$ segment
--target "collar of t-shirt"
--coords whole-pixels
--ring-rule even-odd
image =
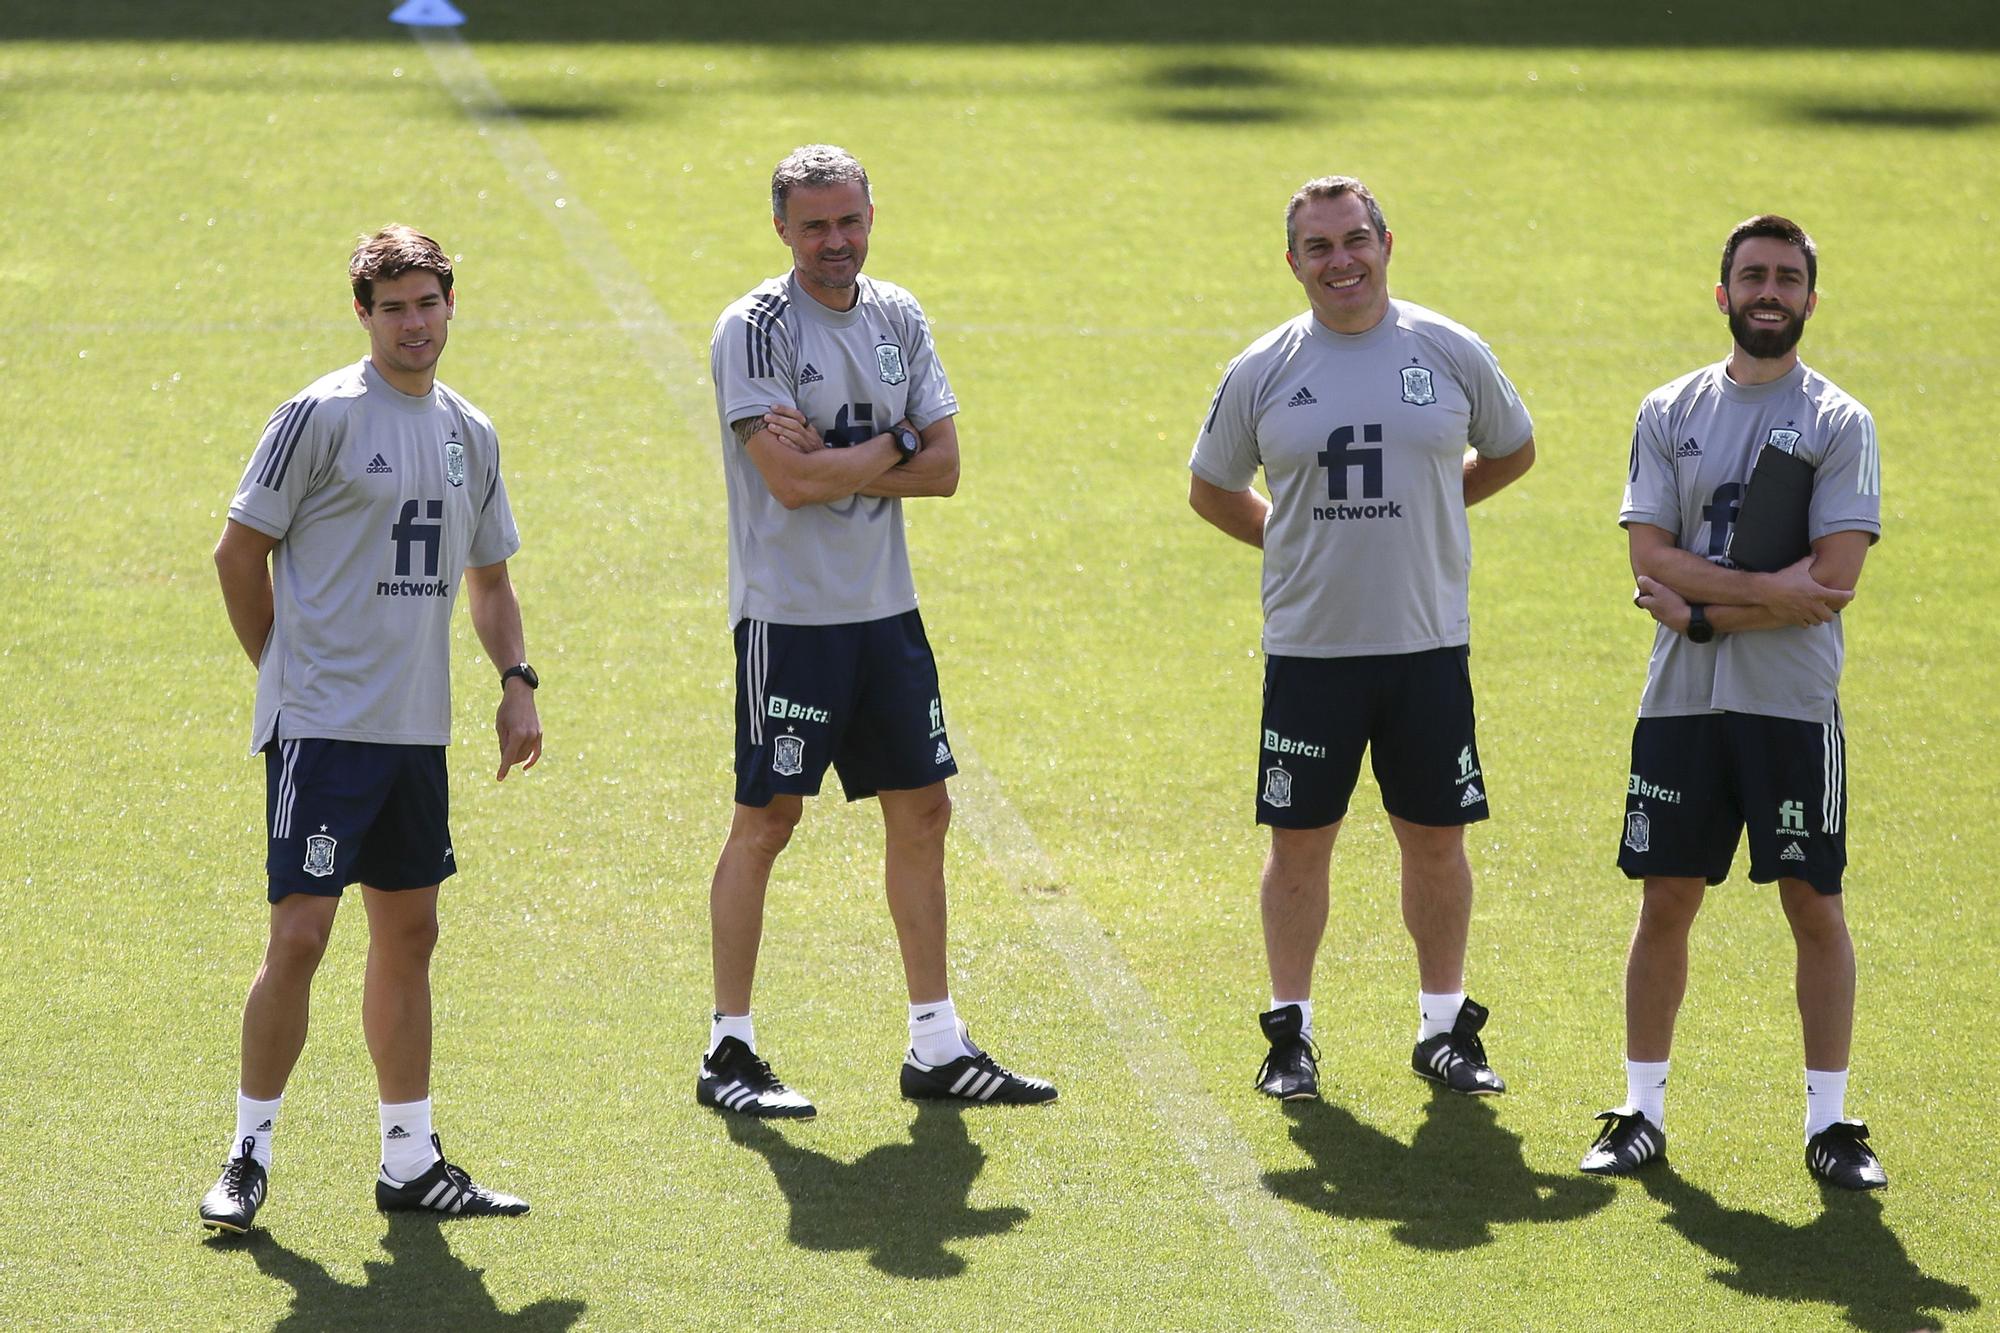
[[[1399,304],[1392,299],[1383,317],[1376,325],[1361,333],[1345,334],[1329,328],[1318,319],[1316,314],[1309,309],[1305,316],[1308,332],[1315,339],[1334,349],[1345,350],[1364,350],[1390,337],[1400,321]]]
[[[1786,374],[1769,382],[1753,385],[1743,385],[1733,380],[1727,373],[1727,360],[1717,365],[1714,379],[1723,395],[1730,400],[1745,403],[1758,403],[1767,402],[1797,390],[1802,385],[1807,368],[1802,361],[1796,362]]]
[[[848,311],[837,311],[828,307],[804,291],[794,271],[787,276],[788,294],[792,306],[810,319],[837,328],[850,327],[861,320],[863,306],[861,281],[858,274],[856,280],[856,301]]]
[[[437,401],[436,380],[424,396],[411,396],[398,389],[385,378],[373,364],[372,358],[364,358],[362,363],[364,379],[371,394],[380,394],[382,402],[414,414],[427,413],[435,408]]]

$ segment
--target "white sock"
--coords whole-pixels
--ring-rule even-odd
[[[909,1005],[909,1029],[911,1050],[919,1062],[935,1067],[975,1053],[965,1037],[965,1030],[956,1013],[954,1003],[948,997],[941,1001]]]
[[[734,1036],[754,1053],[756,1049],[754,1025],[751,1015],[747,1012],[741,1015],[726,1015],[718,1011],[712,1014],[712,1022],[708,1053],[712,1054],[724,1038]]]
[[[1664,1106],[1668,1082],[1670,1061],[1644,1062],[1627,1059],[1625,1065],[1627,1088],[1626,1104],[1636,1108],[1657,1127],[1664,1129]]]
[[[251,1140],[250,1152],[254,1159],[268,1171],[272,1164],[271,1141],[283,1096],[265,1101],[250,1099],[238,1089],[236,1130],[227,1154],[228,1159],[242,1155],[245,1139]]]
[[[1844,1100],[1848,1079],[1848,1070],[1822,1071],[1806,1069],[1807,1108],[1805,1132],[1807,1139],[1844,1118]]]
[[[424,1174],[438,1158],[432,1144],[432,1102],[428,1097],[419,1101],[397,1104],[379,1103],[382,1143],[381,1162],[386,1172],[398,1182],[408,1182]]]
[[[1461,990],[1450,993],[1429,993],[1419,990],[1420,1027],[1417,1040],[1421,1042],[1437,1035],[1451,1031],[1465,1000],[1465,992]]]
[[[1271,1010],[1281,1009],[1289,1005],[1298,1007],[1301,1012],[1302,1035],[1310,1040],[1313,1030],[1313,1004],[1310,999],[1288,1000],[1272,997]]]

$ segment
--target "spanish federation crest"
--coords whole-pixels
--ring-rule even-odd
[[[772,764],[775,772],[783,776],[795,776],[803,770],[803,760],[804,738],[790,733],[775,738]]]
[[[1428,368],[1414,365],[1401,368],[1402,401],[1414,405],[1431,405],[1437,401],[1434,390],[1432,373]]]
[[[308,836],[306,843],[306,852],[303,868],[306,873],[318,877],[330,876],[335,870],[336,839],[322,832]]]
[[[1650,842],[1650,818],[1645,812],[1633,811],[1626,815],[1624,844],[1636,852],[1641,853],[1649,852]]]
[[[465,480],[465,449],[462,443],[454,439],[448,442],[445,447],[446,477],[452,487],[461,487]]]
[[[1289,772],[1280,766],[1274,766],[1266,770],[1264,788],[1261,798],[1264,804],[1274,808],[1287,808],[1291,806],[1293,778]]]
[[[1797,430],[1774,428],[1769,433],[1766,443],[1789,454],[1795,453],[1802,434]]]
[[[903,383],[906,378],[901,347],[893,342],[884,342],[877,345],[875,349],[878,360],[879,378],[884,384],[894,385]]]

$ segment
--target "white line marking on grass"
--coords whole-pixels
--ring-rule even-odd
[[[476,121],[478,131],[515,185],[550,221],[567,249],[589,276],[612,315],[665,388],[671,403],[688,421],[697,440],[713,436],[711,396],[699,385],[707,364],[691,354],[651,292],[594,214],[570,191],[529,130],[510,109],[456,29],[415,28],[412,33],[425,50],[447,90]]]
[[[1176,1142],[1231,1225],[1279,1304],[1298,1326],[1319,1329],[1360,1329],[1358,1318],[1297,1228],[1290,1208],[1265,1190],[1256,1156],[1203,1086],[1201,1072],[1158,1016],[1158,1009],[1091,911],[1077,898],[1061,890],[1056,868],[993,775],[964,740],[954,739],[954,753],[960,768],[954,808],[1012,886],[1023,892],[1045,938],[1065,962],[1077,987],[1087,995],[1157,1120]]]
[[[1255,1155],[1202,1086],[1200,1072],[1157,1015],[1156,1007],[1087,907],[1070,895],[1046,891],[1056,883],[1055,868],[993,775],[960,739],[957,807],[963,820],[1011,885],[1025,893],[1034,920],[1093,1005],[1159,1123],[1178,1145],[1219,1207],[1281,1308],[1302,1328],[1359,1329],[1354,1313],[1301,1235],[1289,1209],[1264,1189]],[[418,29],[412,33],[425,48],[447,89],[479,122],[479,130],[516,186],[551,219],[563,241],[699,439],[710,434],[708,395],[695,384],[703,370],[648,289],[589,210],[560,184],[560,177],[526,127],[514,116],[456,30]]]

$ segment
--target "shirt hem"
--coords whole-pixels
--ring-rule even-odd
[[[822,626],[866,623],[896,617],[917,609],[917,600],[911,599],[882,608],[865,608],[847,611],[805,613],[782,610],[760,610],[753,606],[746,606],[743,612],[732,621],[732,628],[746,618],[773,624],[801,626]]]
[[[1262,648],[1267,656],[1323,659],[1348,657],[1405,655],[1441,649],[1469,646],[1469,634],[1398,643],[1338,646],[1278,644],[1266,641]]]

